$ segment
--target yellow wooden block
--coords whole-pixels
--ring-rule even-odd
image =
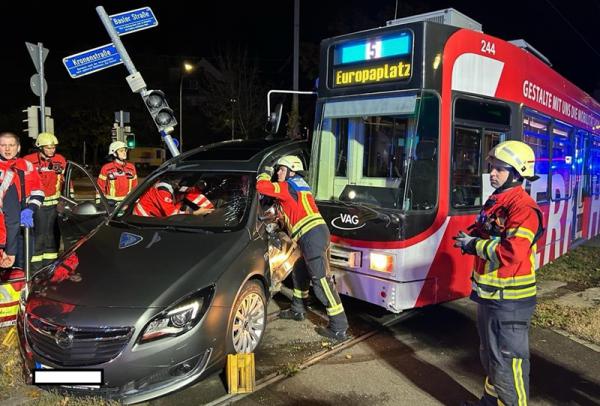
[[[227,375],[228,391],[230,394],[241,393],[249,393],[254,391],[255,387],[255,370],[254,353],[243,353],[241,354],[229,354],[227,357]]]
[[[17,340],[17,336],[16,329],[15,327],[11,327],[6,335],[3,340],[2,345],[6,347],[12,347]]]

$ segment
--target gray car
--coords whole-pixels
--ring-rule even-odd
[[[59,204],[59,219],[66,249],[56,262],[34,274],[27,299],[22,298],[17,324],[26,375],[30,380],[34,369],[102,369],[104,376],[102,387],[62,386],[57,389],[89,395],[98,395],[130,403],[142,401],[169,393],[222,369],[228,353],[251,352],[258,346],[265,332],[267,303],[272,293],[289,271],[297,255],[293,243],[278,230],[271,203],[255,192],[255,178],[260,167],[273,164],[282,155],[296,154],[308,163],[305,141],[225,141],[185,153],[167,162],[152,174],[112,211],[107,204],[90,178],[79,165],[70,163],[67,170],[66,188]],[[145,217],[136,214],[136,205],[159,184],[169,184],[180,190],[200,189],[214,209],[209,214],[193,215],[185,208],[171,216]]]

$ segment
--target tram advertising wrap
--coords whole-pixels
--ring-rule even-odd
[[[371,84],[409,80],[412,74],[413,50],[413,33],[409,30],[402,31],[360,40],[351,40],[334,45],[331,49],[332,69],[329,76],[329,88],[335,88],[357,86]]]

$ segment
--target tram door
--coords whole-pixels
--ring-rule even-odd
[[[510,130],[510,108],[502,104],[485,101],[458,98],[455,104],[451,184],[451,202],[453,209],[464,210],[476,209],[484,204],[493,191],[489,182],[489,167],[486,159],[489,152],[495,145],[507,139],[507,135]]]

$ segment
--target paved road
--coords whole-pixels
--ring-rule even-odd
[[[483,374],[479,362],[477,349],[478,341],[475,323],[475,306],[467,298],[449,304],[434,306],[411,312],[407,318],[391,327],[384,328],[374,336],[286,379],[237,401],[240,406],[317,405],[458,405],[464,399],[475,400],[481,391]],[[532,361],[532,405],[600,405],[600,353],[551,331],[534,328],[531,333]],[[322,349],[322,341],[314,332],[314,326],[324,322],[320,317],[312,317],[301,323],[284,320],[276,320],[269,324],[263,345],[256,355],[258,379],[274,371],[290,369],[306,357]],[[185,390],[150,403],[154,405],[192,405],[203,404],[225,394],[222,376],[214,376]],[[390,317],[375,307],[358,301],[346,300],[354,335],[359,335],[375,324],[388,320]],[[272,304],[272,310],[288,304],[280,299]]]

